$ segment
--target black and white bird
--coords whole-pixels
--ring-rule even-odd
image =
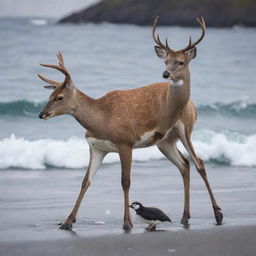
[[[151,207],[144,207],[140,202],[134,201],[129,207],[135,210],[139,220],[145,223],[149,224],[149,226],[145,229],[149,231],[154,231],[156,227],[157,224],[161,223],[166,221],[171,222],[171,219],[161,210],[157,208]]]

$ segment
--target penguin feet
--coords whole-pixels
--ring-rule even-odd
[[[150,224],[147,228],[145,228],[146,231],[151,232],[155,232],[156,230],[156,225],[154,225]]]

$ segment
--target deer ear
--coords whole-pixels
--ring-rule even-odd
[[[165,50],[162,48],[158,46],[155,46],[154,48],[156,53],[158,57],[162,59],[166,59],[167,57],[166,50]]]
[[[51,89],[55,90],[56,88],[56,86],[50,85],[46,86],[43,87],[47,89]]]
[[[187,51],[186,51],[185,55],[186,55],[188,61],[189,61],[195,58],[196,56],[197,51],[196,47],[194,47],[192,48]]]

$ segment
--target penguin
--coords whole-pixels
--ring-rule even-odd
[[[139,219],[143,222],[149,224],[149,226],[145,229],[148,231],[155,231],[156,229],[156,225],[163,222],[167,221],[171,223],[171,219],[161,210],[157,208],[149,207],[144,207],[140,202],[136,201],[129,206],[129,207],[135,210],[136,214],[137,214]]]

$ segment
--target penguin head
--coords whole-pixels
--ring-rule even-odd
[[[129,207],[135,210],[138,210],[144,206],[140,203],[141,202],[136,201],[132,203]]]

